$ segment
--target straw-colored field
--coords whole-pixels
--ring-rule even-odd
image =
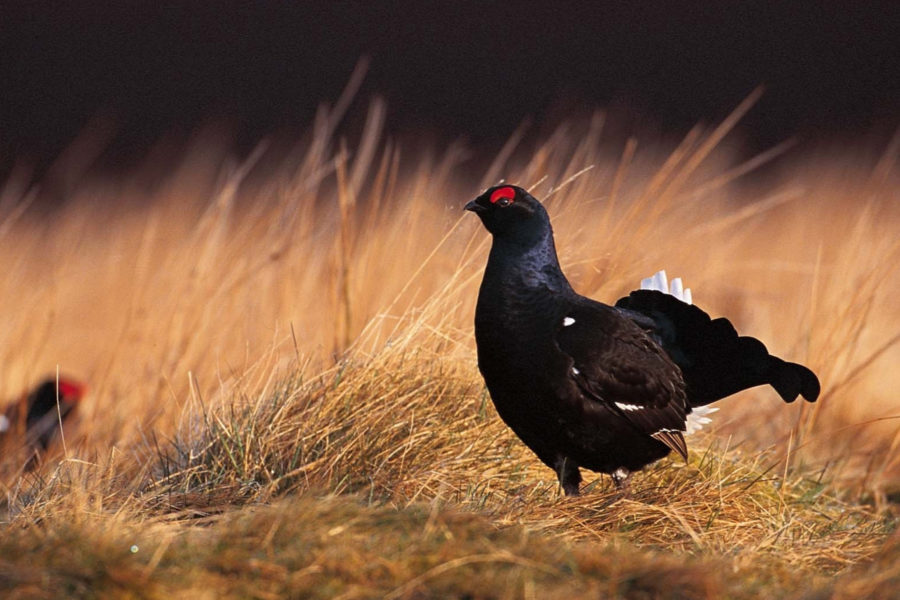
[[[406,148],[381,136],[382,106],[375,103],[362,138],[347,144],[333,138],[339,114],[326,111],[294,153],[273,158],[264,148],[239,165],[203,135],[177,159],[160,150],[143,169],[113,178],[59,177],[54,204],[16,175],[6,182],[0,202],[0,390],[10,398],[56,368],[90,384],[77,420],[35,473],[21,473],[21,455],[8,443],[0,460],[0,593],[10,597],[437,597],[890,597],[900,584],[894,501],[900,489],[900,335],[900,256],[897,147],[809,155],[786,146],[759,157],[736,158],[719,144],[746,106],[719,127],[697,127],[678,146],[641,138],[615,148],[603,139],[603,118],[565,125],[535,145],[510,143],[491,165],[462,166],[463,148]],[[587,472],[587,490],[580,499],[563,499],[552,476],[501,423],[483,389],[475,360],[471,316],[490,237],[461,205],[499,178],[522,185],[547,202],[564,268],[579,292],[611,303],[660,267],[686,280],[698,305],[766,342],[772,352],[814,368],[824,390],[817,405],[785,405],[766,387],[724,401],[709,434],[689,438],[691,461],[664,460],[634,477],[632,498],[621,498],[607,479]],[[779,161],[779,174],[762,181],[747,172],[768,159]],[[55,171],[77,174],[75,151]]]

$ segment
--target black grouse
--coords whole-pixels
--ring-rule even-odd
[[[24,394],[0,414],[0,447],[4,446],[11,438],[15,440],[14,445],[24,441],[30,455],[25,469],[34,468],[38,456],[47,450],[60,428],[60,423],[73,415],[86,390],[85,385],[73,379],[62,377],[57,383],[56,378],[48,377],[29,392]]]
[[[787,403],[801,395],[811,403],[817,399],[821,385],[810,369],[772,356],[757,338],[739,336],[730,322],[723,318],[711,319],[703,310],[660,290],[637,290],[610,306],[576,294],[559,266],[549,216],[541,203],[520,187],[494,186],[464,207],[477,214],[494,238],[478,297],[475,318],[478,365],[500,417],[546,465],[554,469],[566,495],[578,495],[581,467],[611,475],[617,486],[625,486],[631,473],[675,451],[687,459],[684,437],[693,411],[703,424],[708,404],[746,388],[769,383]]]

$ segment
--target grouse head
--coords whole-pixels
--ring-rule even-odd
[[[522,188],[508,185],[503,185],[490,188],[477,198],[466,204],[465,209],[476,213],[488,231],[496,238],[508,239],[525,244],[537,242],[545,238],[550,231],[549,217],[540,202]]]
[[[85,386],[74,380],[61,377],[57,386],[56,378],[48,378],[32,391],[28,398],[27,426],[31,427],[41,421],[45,415],[50,414],[56,415],[57,409],[57,397],[59,401],[59,410],[63,417],[78,404],[85,392]]]

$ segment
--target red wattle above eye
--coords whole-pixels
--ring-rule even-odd
[[[75,399],[80,398],[84,392],[84,386],[72,382],[61,380],[59,383],[59,395]]]
[[[495,203],[502,198],[506,198],[512,201],[515,197],[515,190],[511,187],[503,187],[497,189],[491,194],[490,199],[490,203]]]

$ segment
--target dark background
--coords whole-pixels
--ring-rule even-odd
[[[379,93],[388,100],[389,130],[400,135],[426,134],[441,140],[464,136],[479,148],[501,143],[526,118],[540,121],[595,107],[623,107],[634,128],[646,120],[676,135],[701,120],[719,120],[759,84],[766,85],[766,95],[743,122],[742,131],[751,152],[792,136],[808,141],[891,136],[900,123],[900,3],[678,2],[538,2],[174,2],[25,2],[0,4],[0,175],[17,160],[43,170],[93,119],[115,124],[115,135],[99,164],[113,169],[138,159],[160,136],[185,134],[208,122],[226,123],[240,152],[272,132],[298,134],[306,129],[319,101],[335,101],[361,55],[371,57],[370,69],[354,109],[360,115],[369,96]]]

